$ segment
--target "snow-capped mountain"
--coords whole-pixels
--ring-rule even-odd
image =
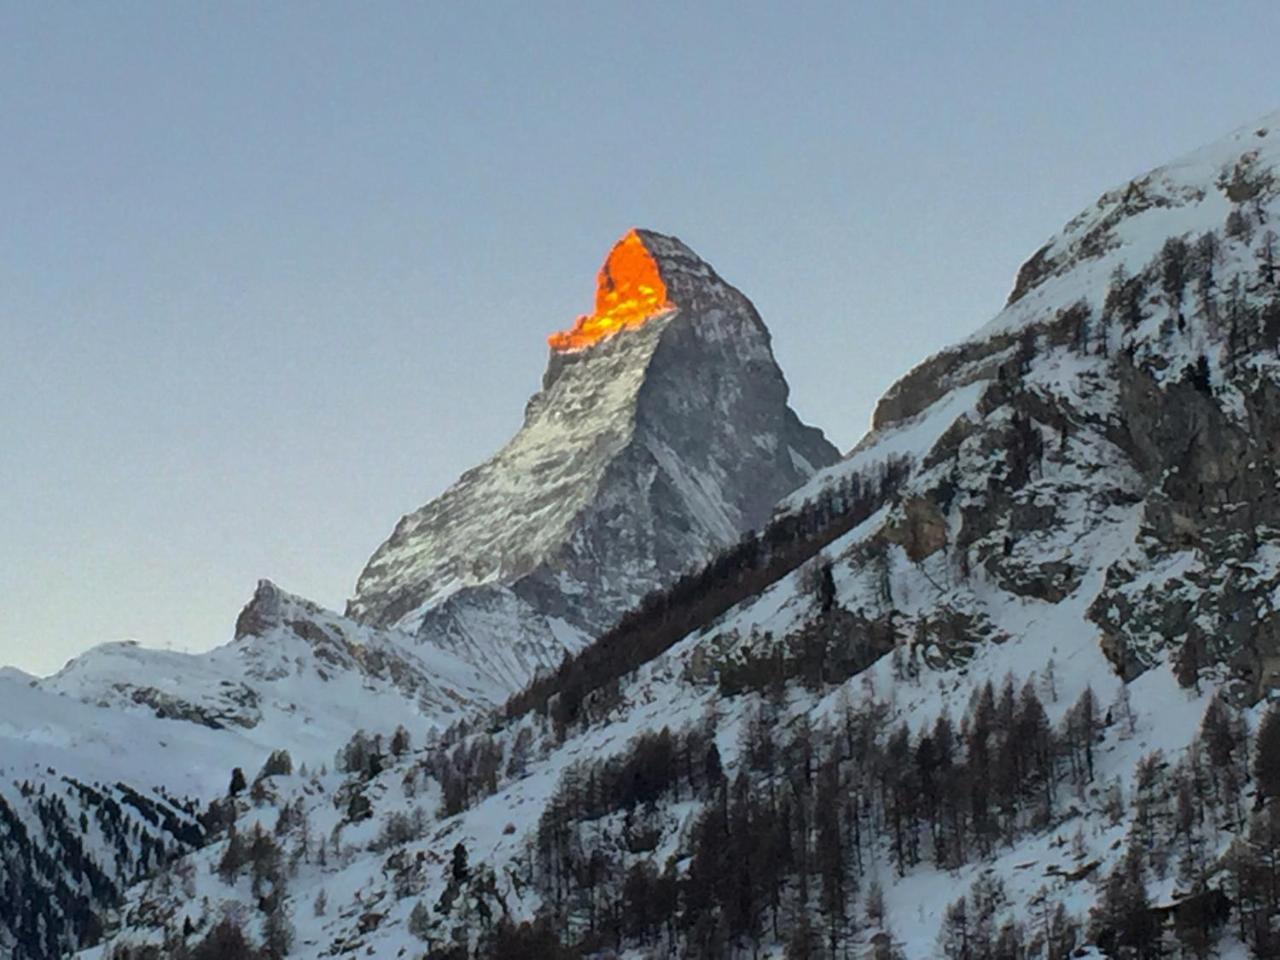
[[[416,632],[424,644],[453,652],[516,691],[540,668],[557,666],[567,650],[575,652],[645,597],[765,522],[779,498],[837,459],[837,452],[816,429],[803,425],[787,405],[788,387],[772,353],[769,333],[750,301],[678,240],[648,231],[632,230],[613,248],[600,272],[595,315],[580,319],[574,330],[555,336],[542,388],[528,403],[523,428],[494,458],[468,472],[439,498],[402,519],[362,572],[346,613],[361,622]]]
[[[563,957],[1001,957],[1274,955],[1280,911],[1280,708],[1267,706],[1280,687],[1276,600],[1280,579],[1280,281],[1275,260],[1280,209],[1280,112],[1104,195],[1023,265],[1005,308],[980,332],[911,370],[880,402],[872,430],[853,452],[786,497],[769,524],[625,618],[470,734],[459,728],[408,757],[371,763],[359,743],[341,775],[271,777],[271,803],[239,806],[236,832],[185,859],[188,889],[176,896],[157,882],[135,889],[114,945],[221,943],[240,933],[291,956]],[[495,564],[475,576],[410,546],[434,525],[429,511],[407,519],[367,572],[352,613],[415,627],[424,605],[500,582],[510,589],[538,571],[487,539]],[[289,877],[236,850],[243,837],[297,865]],[[553,361],[548,390],[566,366],[585,360],[573,351]],[[561,344],[595,331],[590,317]]]
[[[596,313],[556,338],[542,391],[530,401],[524,430],[493,460],[469,473],[442,498],[405,521],[362,576],[355,621],[261,581],[226,645],[196,656],[120,642],[96,646],[47,679],[7,670],[0,680],[0,766],[13,788],[0,788],[0,832],[9,841],[0,870],[0,888],[47,892],[28,908],[0,911],[0,947],[19,958],[50,956],[97,937],[98,920],[128,884],[204,840],[204,804],[223,794],[236,767],[252,775],[274,751],[286,751],[292,763],[321,769],[356,731],[369,731],[375,744],[401,727],[421,737],[496,708],[541,666],[554,666],[646,595],[764,521],[779,497],[837,458],[819,431],[803,426],[786,405],[787,388],[770,350],[768,332],[747,300],[674,239],[636,230],[617,245],[602,270]],[[74,839],[81,814],[107,817],[94,844]]]

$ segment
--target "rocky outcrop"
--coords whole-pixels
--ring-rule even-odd
[[[409,637],[369,629],[342,617],[309,600],[282,591],[269,580],[261,580],[252,599],[237,618],[236,633],[240,656],[249,677],[265,681],[281,680],[298,669],[297,657],[281,659],[278,654],[282,646],[301,647],[309,652],[309,667],[322,682],[334,677],[358,677],[397,692],[407,701],[448,713],[465,706],[478,707],[487,703],[481,684],[469,689],[458,682],[459,665],[426,664],[413,653]],[[452,676],[445,668],[453,665]]]
[[[911,562],[920,562],[943,548],[948,540],[945,516],[931,500],[921,497],[913,497],[903,502],[901,518],[886,529],[886,539],[903,547]]]
[[[150,687],[119,683],[112,686],[116,693],[126,695],[133,703],[150,708],[158,719],[186,721],[217,730],[229,725],[250,728],[256,726],[261,717],[259,709],[260,698],[252,689],[243,684],[229,683],[220,691],[219,702],[215,705],[193,702],[188,699]]]

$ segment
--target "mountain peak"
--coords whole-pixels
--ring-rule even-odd
[[[579,317],[571,329],[553,334],[547,339],[552,349],[560,351],[586,348],[623,328],[639,326],[654,316],[673,308],[659,265],[645,243],[645,234],[633,228],[614,245],[598,274],[594,313]]]
[[[776,501],[839,456],[819,431],[805,426],[787,405],[788,387],[772,353],[768,331],[750,302],[678,239],[633,228],[613,247],[600,272],[595,312],[550,340],[552,349],[541,390],[528,402],[522,430],[490,460],[468,472],[439,498],[402,519],[362,572],[347,614],[364,623],[407,630],[448,649],[485,648],[472,661],[493,664],[496,650],[521,646],[512,637],[528,633],[526,647],[537,652],[500,671],[514,689],[527,682],[530,665],[555,665],[570,648],[597,634],[643,597],[767,520]]]
[[[684,304],[680,295],[695,286],[721,282],[712,269],[677,238],[633,227],[611,249],[598,274],[594,312],[579,317],[570,329],[551,334],[547,340],[554,351],[563,352],[585,349],[611,336],[619,330],[635,328]]]

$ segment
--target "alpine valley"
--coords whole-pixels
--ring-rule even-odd
[[[1280,709],[1269,705],[1280,684],[1280,112],[1104,194],[1025,261],[1004,307],[982,330],[910,370],[878,403],[870,432],[845,457],[795,415],[764,324],[751,303],[678,239],[641,229],[625,234],[600,269],[594,311],[551,339],[547,371],[515,438],[434,501],[402,518],[369,561],[341,615],[261,580],[224,647],[196,656],[119,643],[97,646],[47,679],[0,671],[0,953],[21,960],[74,955],[96,960],[366,957],[498,960],[513,958],[1032,958],[1280,955]]]

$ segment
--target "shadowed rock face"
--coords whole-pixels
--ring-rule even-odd
[[[347,614],[368,623],[418,631],[420,637],[463,652],[516,684],[597,634],[645,595],[766,521],[776,501],[839,456],[835,448],[787,407],[788,387],[771,351],[769,333],[751,303],[678,240],[647,231],[633,231],[623,242],[641,242],[659,271],[669,307],[580,347],[553,348],[540,392],[528,404],[523,429],[493,459],[470,471],[441,497],[402,519],[360,576]]]

